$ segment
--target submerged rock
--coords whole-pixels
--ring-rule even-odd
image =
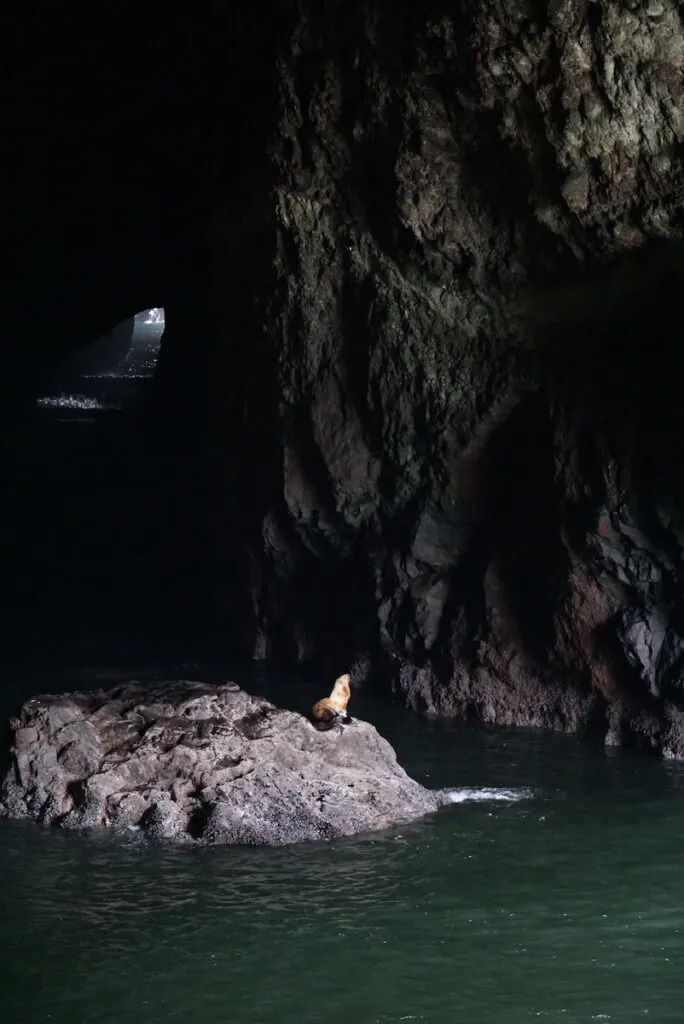
[[[41,696],[28,700],[11,724],[13,740],[9,767],[0,792],[0,815],[83,829],[100,826],[139,827],[156,838],[197,840],[209,843],[276,845],[341,837],[408,822],[436,810],[446,799],[411,779],[399,765],[394,750],[370,723],[355,719],[342,728],[319,731],[305,717],[243,692],[238,686],[176,681],[152,686],[132,682],[112,690]]]

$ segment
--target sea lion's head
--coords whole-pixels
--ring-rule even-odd
[[[330,696],[330,700],[340,707],[340,710],[346,710],[347,705],[351,697],[350,674],[346,673],[335,680]]]

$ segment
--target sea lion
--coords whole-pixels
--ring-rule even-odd
[[[342,725],[351,721],[347,708],[351,696],[350,681],[350,674],[346,673],[335,680],[330,696],[322,699],[315,703],[312,709],[312,714],[316,724],[330,728],[337,722]]]

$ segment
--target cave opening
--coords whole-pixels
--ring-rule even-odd
[[[59,675],[92,660],[114,665],[118,659],[145,658],[162,647],[166,652],[190,642],[201,620],[194,597],[204,557],[193,498],[198,488],[187,475],[189,460],[164,438],[155,388],[166,323],[165,306],[149,306],[122,319],[114,328],[51,364],[37,377],[31,398],[12,425],[13,441],[4,459],[5,481],[12,498],[3,511],[4,573],[13,601],[2,623],[2,640],[6,657],[25,663],[33,657]]]
[[[157,370],[165,322],[164,307],[150,307],[120,321],[113,329],[61,359],[43,383],[44,394],[37,398],[37,405],[43,409],[60,409],[65,416],[70,409],[75,413],[122,409],[143,393],[146,383],[152,380]]]

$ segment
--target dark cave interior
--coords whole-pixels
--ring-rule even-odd
[[[681,813],[684,795],[684,375],[681,297],[684,292],[684,11],[682,0],[169,0],[6,0],[0,7],[0,221],[5,252],[0,287],[0,791],[4,1020],[35,1024],[49,1020],[242,1022],[522,1020],[681,1019]],[[351,719],[319,720],[314,704],[348,673]],[[307,982],[323,962],[326,1006]]]
[[[332,672],[347,660],[386,687],[399,659],[410,659],[409,679],[431,672],[407,702],[458,712],[463,673],[529,678],[531,673],[564,674],[579,702],[638,692],[643,703],[680,702],[684,631],[679,604],[684,584],[682,366],[679,349],[682,248],[677,238],[627,247],[613,259],[596,239],[574,263],[573,244],[549,243],[547,263],[535,248],[548,228],[501,230],[488,255],[422,250],[392,210],[396,155],[382,140],[401,128],[401,104],[348,163],[330,123],[353,135],[372,74],[340,101],[332,85],[318,87],[319,64],[300,59],[295,87],[314,96],[301,122],[313,127],[309,150],[290,138],[276,56],[298,16],[302,51],[317,19],[331,32],[322,5],[282,4],[272,19],[249,4],[211,4],[199,16],[183,5],[102,4],[85,12],[64,0],[46,13],[37,5],[9,5],[3,14],[3,228],[9,259],[3,276],[2,397],[4,649],[60,659],[104,647],[214,644],[286,662],[314,663]],[[463,421],[452,428],[430,375],[427,348],[390,405],[377,374],[399,387],[376,350],[375,323],[383,329],[402,304],[372,276],[392,255],[401,273],[402,303],[448,273],[474,304],[489,266],[505,303],[517,308],[479,366],[482,384],[464,384]],[[59,375],[59,366],[152,305],[165,309],[165,326],[156,373],[124,411],[97,416],[84,431],[36,412],[36,401]],[[345,224],[317,271],[323,314],[303,289],[316,279],[297,231],[270,231],[270,192],[282,154],[292,170],[280,219],[326,204]],[[447,470],[452,433],[464,452],[511,380],[523,398],[484,434],[471,495],[451,494]],[[475,202],[505,191],[492,173],[502,141],[482,149],[482,176],[472,170],[478,139],[467,137],[460,158]],[[407,39],[391,36],[372,51],[394,85],[412,68],[395,57]],[[500,210],[522,219],[529,182],[517,175]],[[517,716],[536,725],[573,718],[569,711],[525,711]],[[516,246],[530,247],[524,303],[509,289],[524,264]],[[352,27],[340,42],[344,75],[355,75]],[[413,461],[398,454],[404,414],[411,419]],[[431,152],[413,128],[408,134],[406,161]],[[315,326],[340,342],[321,342],[319,355],[303,355]],[[494,703],[468,693],[483,717],[502,718]],[[336,264],[333,250],[342,237],[351,240]],[[657,650],[643,631],[667,635]],[[377,37],[369,21],[364,54]],[[386,24],[386,5],[376,3],[378,22]],[[341,412],[329,415],[334,387]],[[351,481],[344,495],[336,471]]]
[[[3,514],[4,580],[8,595],[2,627],[5,657],[26,664],[51,665],[55,672],[77,664],[139,658],[163,647],[173,658],[186,644],[197,642],[199,623],[207,620],[209,610],[199,597],[207,592],[206,571],[207,549],[201,530],[202,480],[179,440],[171,449],[168,432],[161,430],[154,394],[158,344],[163,328],[127,319],[106,336],[68,356],[56,368],[52,379],[40,378],[44,391],[15,416],[6,437],[14,439],[3,457],[8,498]]]
[[[46,11],[43,5],[11,5],[3,10],[3,177],[5,245],[11,254],[3,276],[2,458],[5,493],[2,518],[3,578],[3,648],[7,656],[37,657],[55,665],[107,649],[110,655],[171,644],[176,629],[181,644],[196,640],[199,620],[206,622],[207,564],[203,500],[202,460],[196,455],[201,428],[192,396],[193,369],[206,339],[206,285],[201,270],[202,176],[207,174],[207,137],[212,127],[197,116],[205,83],[197,82],[193,48],[207,43],[184,32],[182,5],[168,5],[163,13],[137,4],[104,4],[88,11],[64,2]],[[136,312],[156,305],[166,309],[166,331],[156,373],[117,411],[100,410],[90,418],[61,416],[35,405],[40,396],[78,390],[79,378],[104,336],[120,346]],[[193,330],[189,342],[173,321],[190,313]],[[163,397],[157,384],[172,377]],[[172,352],[177,338],[189,351]],[[173,60],[164,59],[167,46],[173,46]]]

